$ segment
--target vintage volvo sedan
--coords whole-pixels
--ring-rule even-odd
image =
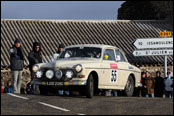
[[[35,77],[32,82],[32,84],[39,85],[40,93],[42,93],[49,89],[55,88],[60,89],[67,89],[70,91],[74,89],[78,90],[85,93],[86,97],[92,98],[95,93],[99,90],[124,90],[127,96],[132,96],[134,91],[134,87],[138,87],[142,84],[140,83],[141,77],[141,70],[138,68],[130,64],[124,54],[123,51],[116,47],[107,45],[86,44],[84,45],[76,45],[65,47],[63,51],[60,55],[58,59],[49,63],[43,63],[37,64],[33,66],[33,76]]]

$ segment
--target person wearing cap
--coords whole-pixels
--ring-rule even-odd
[[[32,52],[31,50],[28,56],[29,64],[29,68],[31,76],[31,80],[33,80],[32,73],[33,73],[32,68],[35,64],[40,63],[42,63],[42,57],[41,50],[41,46],[39,42],[35,42],[33,43],[33,47]],[[38,94],[38,88],[36,86],[33,86],[33,88],[29,88],[34,90],[30,90],[31,93]],[[31,87],[31,85],[30,84],[32,83],[26,85],[28,86],[26,87]],[[28,88],[27,89],[28,91]]]
[[[14,91],[14,93],[20,93],[21,87],[22,75],[22,71],[24,67],[24,54],[23,50],[21,46],[21,43],[19,39],[16,39],[13,46],[11,47],[9,52],[10,54],[10,68],[12,72],[12,81],[13,79],[12,83]]]
[[[155,97],[163,97],[164,89],[164,78],[161,77],[161,72],[159,71],[156,72],[155,82],[155,86],[154,90],[155,94]]]

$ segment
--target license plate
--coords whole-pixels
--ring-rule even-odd
[[[46,85],[56,85],[54,86],[59,85],[59,86],[64,84],[63,83],[63,82],[46,82]]]

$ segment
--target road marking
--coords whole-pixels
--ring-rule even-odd
[[[30,98],[28,98],[16,95],[11,93],[6,93],[8,94],[15,97],[27,100],[28,99]]]
[[[55,106],[42,102],[38,102],[38,103],[52,108],[60,110],[67,112],[70,111],[70,110],[62,108]],[[15,97],[23,99],[28,100],[29,98],[16,95],[11,93],[7,93],[7,94],[12,96]],[[76,114],[79,115],[84,115],[86,114],[78,113],[80,114]]]
[[[56,109],[61,110],[67,112],[71,110],[69,110],[55,106],[41,102],[37,102],[39,103],[46,106]]]
[[[86,115],[84,114],[76,114],[79,115]]]

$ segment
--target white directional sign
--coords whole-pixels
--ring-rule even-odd
[[[154,56],[167,55],[173,55],[173,49],[166,49],[164,50],[138,50],[133,52],[133,55],[136,56]]]
[[[134,44],[138,49],[153,48],[173,48],[173,38],[152,38],[148,39],[137,39],[134,43]]]

